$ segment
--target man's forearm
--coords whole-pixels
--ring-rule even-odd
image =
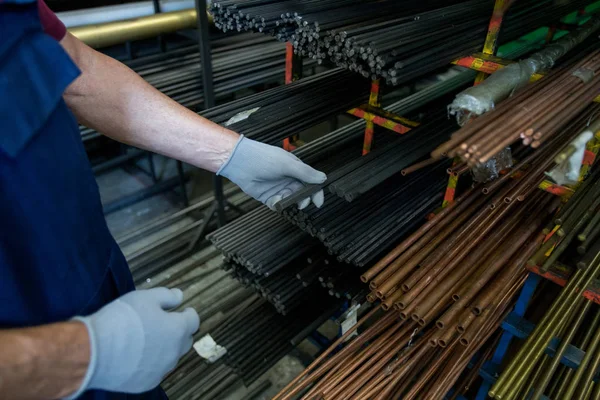
[[[56,399],[64,397],[76,392],[81,385],[86,373],[90,359],[90,346],[88,332],[84,324],[77,322],[65,322],[30,328],[0,330],[0,399]]]
[[[118,141],[171,157],[213,172],[217,171],[229,156],[239,136],[235,133],[209,121],[180,105],[151,86],[125,65],[90,48],[68,33],[61,43],[82,71],[82,75],[65,91],[65,100],[80,122]]]

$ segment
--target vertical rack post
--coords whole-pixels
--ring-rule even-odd
[[[508,331],[504,331],[491,359],[491,360],[485,363],[482,369],[487,373],[495,376],[507,352],[514,335]],[[537,274],[530,273],[521,291],[513,312],[520,317],[524,316],[526,310],[541,279]],[[484,400],[488,398],[488,392],[492,385],[490,381],[484,379],[480,387],[475,400]]]
[[[497,44],[500,31],[505,13],[514,0],[496,0],[494,7],[493,12],[484,44],[483,53],[489,55],[495,55],[497,50]],[[458,176],[450,175],[444,198],[442,207],[446,207],[454,201],[456,188],[458,183]],[[476,77],[474,85],[477,85],[487,78],[487,73],[479,72]]]
[[[369,153],[371,149],[374,133],[374,127],[375,125],[372,120],[367,120],[366,123],[362,154],[365,155]],[[379,108],[380,104],[380,82],[378,79],[372,81],[370,94],[369,97],[369,106]]]
[[[197,13],[199,54],[200,54],[203,87],[204,108],[207,109],[215,106],[215,99],[213,83],[213,77],[209,30],[209,24],[206,11],[207,7],[206,0],[196,0],[195,3]],[[216,205],[216,211],[218,226],[222,226],[226,223],[225,214],[225,202],[223,192],[223,185],[221,177],[213,175],[213,187]],[[204,217],[210,219],[212,215]]]
[[[291,42],[286,42],[285,77],[285,83],[286,85],[291,83],[302,78],[303,68],[302,58],[294,53],[293,46]],[[297,140],[297,136],[293,136],[290,141],[290,138],[285,138],[283,142],[283,148],[287,151],[291,151],[295,149],[295,146],[291,143]]]
[[[495,55],[497,50],[497,43],[505,12],[512,2],[511,0],[496,0],[493,11],[493,14],[490,20],[489,26],[484,45],[483,53],[487,55]],[[475,85],[480,84],[487,76],[484,72],[479,72],[475,80]]]

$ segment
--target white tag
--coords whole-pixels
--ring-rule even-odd
[[[196,351],[202,358],[206,359],[209,363],[213,363],[218,360],[227,353],[227,349],[219,345],[218,345],[210,335],[211,334],[207,334],[196,342],[193,346]]]
[[[357,324],[357,312],[361,305],[355,305],[349,309],[346,313],[345,320],[341,323],[342,335],[343,335],[350,330]],[[347,340],[357,335],[357,331],[355,331],[345,339]]]
[[[260,109],[260,107],[255,107],[257,108],[250,109],[239,113],[230,118],[225,124],[225,126],[229,126],[238,122],[242,121],[246,119],[252,114]]]

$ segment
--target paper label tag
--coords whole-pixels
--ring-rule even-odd
[[[344,320],[341,324],[342,334],[343,335],[354,327],[357,323],[357,312],[361,305],[355,305],[348,310],[346,314],[346,318]],[[357,335],[357,331],[355,331],[349,335],[346,341],[351,338]]]
[[[239,113],[230,118],[224,125],[229,126],[238,122],[242,121],[246,119],[252,114],[260,109],[260,107],[255,107],[257,108],[250,109]]]
[[[196,351],[199,355],[210,363],[213,363],[218,360],[227,353],[227,349],[219,345],[218,345],[210,335],[211,334],[207,334],[196,342],[193,346]]]

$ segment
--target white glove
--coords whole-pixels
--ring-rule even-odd
[[[195,310],[188,308],[182,312],[167,311],[180,305],[183,299],[182,290],[161,287],[147,290],[133,291],[115,300],[88,317],[75,317],[86,325],[90,337],[91,355],[89,367],[81,387],[71,398],[76,398],[88,389],[100,389],[108,391],[130,393],[142,393],[157,387],[166,374],[174,369],[179,359],[192,348],[193,340],[192,336],[199,328],[199,317]]]
[[[324,173],[316,170],[304,163],[294,155],[280,148],[255,141],[241,135],[229,158],[217,172],[217,175],[222,175],[236,184],[247,194],[258,200],[272,209],[277,202],[289,196],[303,188],[307,184],[321,184],[328,178]],[[324,204],[324,194],[322,190],[303,200],[298,203],[299,210],[307,207],[311,201],[319,208]]]

